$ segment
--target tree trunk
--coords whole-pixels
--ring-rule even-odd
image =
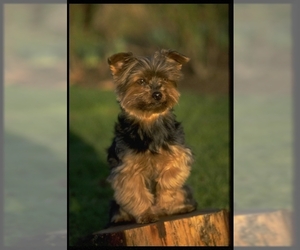
[[[181,215],[175,215],[162,218],[157,223],[145,224],[133,224],[116,226],[97,232],[85,239],[85,245],[104,246],[229,246],[229,236],[228,213],[226,210],[219,210],[217,211],[204,212],[196,211]]]

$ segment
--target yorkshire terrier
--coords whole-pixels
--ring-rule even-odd
[[[188,62],[189,58],[175,51],[163,49],[154,53],[152,58],[136,56],[131,53],[118,53],[108,58],[108,63],[115,83],[117,99],[121,109],[115,128],[115,136],[111,145],[108,150],[108,160],[110,167],[110,174],[108,179],[114,191],[114,199],[111,204],[110,217],[110,224],[129,221],[135,221],[139,223],[149,223],[157,221],[161,216],[191,212],[197,208],[197,202],[193,199],[191,189],[185,183],[190,173],[193,156],[191,151],[185,144],[183,128],[174,115],[173,108],[178,101],[180,95],[177,89],[177,83],[182,77],[181,66]]]

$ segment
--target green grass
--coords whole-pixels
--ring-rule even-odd
[[[70,90],[70,110],[69,175],[70,192],[69,201],[69,224],[70,234],[69,245],[75,245],[78,238],[102,229],[108,219],[108,205],[113,193],[106,181],[109,171],[106,161],[106,148],[110,145],[113,134],[113,128],[119,109],[113,92],[72,86]],[[199,209],[208,208],[229,208],[229,132],[228,97],[223,97],[199,95],[187,92],[182,92],[180,103],[175,109],[178,120],[182,122],[185,130],[187,144],[192,148],[195,158],[191,175],[187,181],[194,189],[195,197],[199,204]]]
[[[258,95],[240,94],[235,96],[234,125],[234,200],[236,209],[247,209],[252,208],[259,209],[292,209],[292,203],[293,162],[293,142],[292,99],[287,95]]]
[[[15,245],[21,238],[25,238],[39,234],[52,231],[65,229],[67,215],[66,210],[67,202],[66,198],[67,194],[66,185],[67,174],[66,151],[67,126],[66,117],[66,91],[60,89],[16,86],[5,86],[4,110],[5,126],[4,141],[4,224],[4,239],[5,245]]]

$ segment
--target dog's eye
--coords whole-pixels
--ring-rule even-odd
[[[165,84],[168,80],[167,78],[163,78],[162,80]]]
[[[138,82],[138,84],[142,85],[142,86],[146,84],[146,83],[145,79],[140,79],[136,82]]]

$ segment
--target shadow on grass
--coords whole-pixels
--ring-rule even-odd
[[[84,141],[81,137],[72,131],[70,131],[69,134],[69,209],[69,245],[73,246],[78,244],[78,240],[87,235],[100,230],[105,226],[108,221],[109,200],[111,199],[113,194],[108,183],[105,181],[109,173],[109,168],[105,159],[100,158],[93,146]]]

